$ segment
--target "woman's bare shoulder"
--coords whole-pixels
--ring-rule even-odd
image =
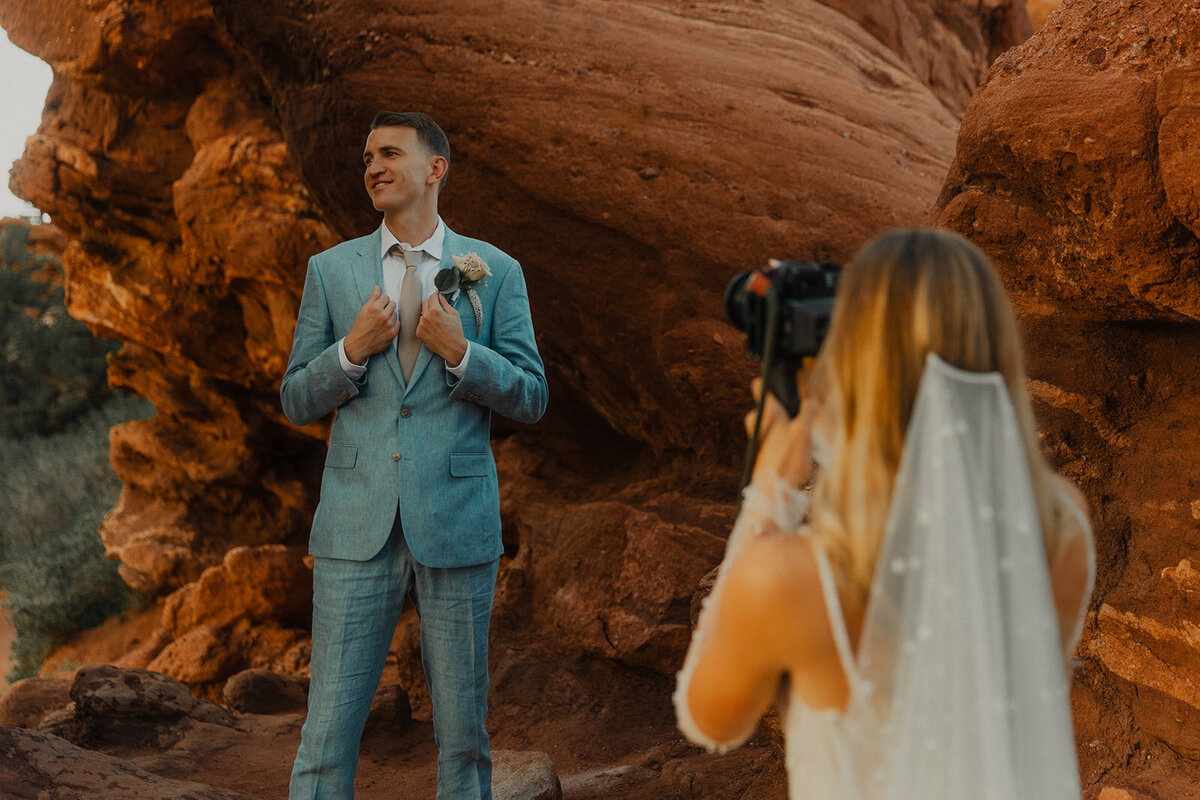
[[[814,545],[807,537],[793,533],[765,533],[748,542],[730,572],[727,598],[740,605],[740,616],[748,622],[753,619],[786,653],[813,647],[813,626],[810,620],[825,618],[824,597]]]
[[[731,582],[767,601],[790,601],[802,597],[805,593],[796,591],[798,587],[811,586],[818,589],[814,594],[819,597],[818,566],[810,538],[795,533],[769,532],[760,535],[748,542],[733,567]]]

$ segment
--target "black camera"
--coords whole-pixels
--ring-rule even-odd
[[[842,269],[832,262],[787,261],[770,259],[769,269],[749,270],[734,277],[727,287],[724,300],[726,310],[734,325],[747,334],[747,347],[753,357],[767,362],[766,385],[793,417],[799,412],[800,400],[795,379],[804,359],[817,353],[828,331],[835,293]]]

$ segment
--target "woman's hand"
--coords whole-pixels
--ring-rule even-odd
[[[800,410],[795,418],[789,418],[786,408],[769,392],[763,407],[763,417],[759,432],[759,446],[751,481],[758,489],[774,493],[776,478],[797,489],[809,480],[812,469],[811,427],[815,412],[815,403],[809,400],[806,385],[806,375],[812,359],[806,360],[804,372],[798,374],[797,380],[801,402]],[[757,413],[753,409],[745,418],[747,435],[752,437]],[[750,387],[756,403],[763,389],[761,379],[756,378]]]

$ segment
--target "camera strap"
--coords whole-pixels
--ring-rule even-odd
[[[748,441],[744,461],[742,478],[739,488],[739,498],[750,481],[757,456],[761,426],[766,397],[769,392],[769,378],[774,362],[779,320],[779,296],[774,286],[768,284],[764,292],[767,307],[766,324],[761,372],[761,385],[755,411],[755,420],[753,430]]]

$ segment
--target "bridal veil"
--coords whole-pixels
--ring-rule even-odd
[[[1077,800],[1081,795],[1068,697],[1069,685],[1029,465],[1009,394],[999,373],[972,373],[954,367],[931,354],[927,359],[908,430],[857,651],[846,730],[862,798],[873,800]]]

